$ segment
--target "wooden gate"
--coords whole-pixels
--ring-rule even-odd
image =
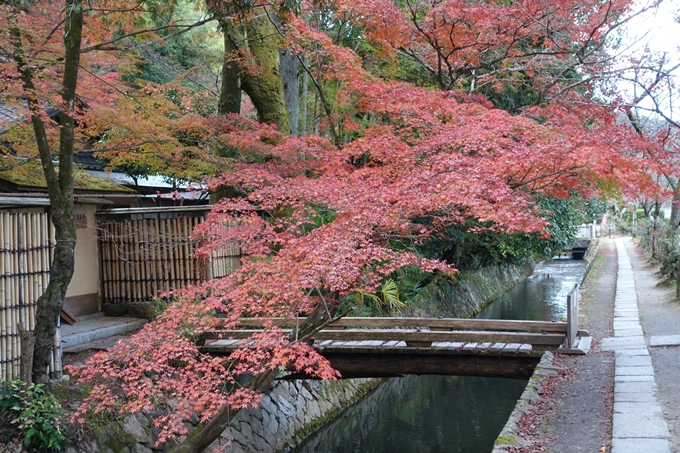
[[[10,380],[19,377],[21,345],[18,329],[19,324],[30,330],[34,330],[37,300],[48,284],[51,258],[51,251],[54,235],[47,211],[43,208],[30,208],[26,209],[8,209],[0,210],[0,379]],[[61,373],[59,328],[57,331],[49,373],[54,377]]]
[[[99,220],[100,274],[102,302],[109,303],[148,301],[165,292],[227,275],[240,266],[240,249],[235,243],[215,252],[210,259],[200,259],[194,254],[198,242],[190,238],[195,227],[205,219],[206,206],[199,209],[147,208],[102,211],[99,216],[109,217],[113,214],[127,214],[124,220]]]

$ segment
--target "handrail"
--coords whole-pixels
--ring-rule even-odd
[[[432,330],[489,330],[531,332],[545,332],[567,334],[567,322],[508,320],[480,319],[448,318],[416,318],[394,317],[344,317],[328,325],[327,329],[359,327],[370,328],[390,328],[401,327],[428,328]],[[236,328],[262,328],[265,324],[270,322],[274,325],[283,328],[292,328],[304,322],[305,318],[240,318],[236,324]]]

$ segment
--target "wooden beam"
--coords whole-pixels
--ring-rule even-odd
[[[340,372],[343,377],[376,377],[391,376],[403,374],[430,375],[447,375],[493,377],[500,377],[518,379],[529,379],[541,357],[499,357],[479,355],[442,355],[410,354],[388,355],[383,354],[323,353],[324,357],[329,360],[332,367]],[[311,377],[303,373],[295,373],[294,378],[303,379]]]
[[[567,323],[563,322],[482,319],[444,318],[414,318],[392,317],[344,317],[328,326],[335,328],[362,327],[425,327],[440,330],[444,329],[453,330],[471,329],[484,330],[518,331],[531,332],[544,332],[567,333]],[[281,327],[294,327],[298,323],[304,322],[305,318],[299,318],[296,322],[296,318],[241,318],[237,325],[241,327],[263,327],[267,321],[272,321],[274,325]]]

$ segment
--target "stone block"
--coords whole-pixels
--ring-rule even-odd
[[[653,336],[650,336],[650,346],[656,347],[659,346],[676,346],[680,345],[680,335],[657,335]]]
[[[633,356],[625,356],[617,356],[615,360],[616,367],[651,367],[652,365],[651,357],[649,355]]]
[[[649,418],[657,416],[663,416],[659,404],[656,402],[624,402],[620,401],[614,403],[614,413],[629,414]]]
[[[617,377],[622,376],[654,376],[654,371],[651,365],[643,366],[623,366],[619,364],[618,359],[615,368],[615,373]]]
[[[244,435],[243,433],[238,431],[234,429],[233,428],[230,432],[230,439],[233,439],[232,443],[235,444],[240,443],[244,445],[248,445],[248,444],[252,443],[252,433],[251,431],[249,436]]]
[[[252,428],[249,422],[247,421],[241,421],[240,426],[240,431],[243,436],[247,439],[248,439],[252,438],[253,434]]]
[[[615,382],[615,393],[648,393],[654,395],[656,390],[656,385],[654,381],[640,382]]]
[[[620,357],[641,356],[645,356],[649,357],[649,352],[646,347],[644,348],[640,348],[622,349],[615,351],[616,356],[617,360]]]
[[[669,436],[669,432],[665,420],[661,414],[653,415],[647,417],[637,414],[628,414],[614,413],[613,418],[613,438],[623,439],[624,438],[664,438]]]
[[[253,435],[253,443],[251,444],[254,448],[250,451],[259,452],[269,452],[273,451],[273,446],[271,446],[266,442],[264,438],[259,435]]]
[[[134,444],[131,449],[131,453],[153,453],[153,450],[143,445],[139,444]]]
[[[632,393],[622,392],[616,393],[615,391],[614,398],[614,402],[652,402],[656,403],[657,400],[653,393]]]
[[[628,337],[641,336],[643,331],[639,328],[633,329],[616,329],[615,327],[614,331],[617,338],[623,338]]]
[[[639,382],[655,382],[654,375],[620,375],[616,374],[615,377],[615,383]]]
[[[614,337],[606,338],[602,340],[601,350],[604,351],[627,350],[632,349],[641,349],[646,348],[646,344],[643,336],[633,336],[629,337]]]
[[[144,443],[149,442],[149,436],[140,422],[134,415],[130,415],[124,419],[121,424],[123,431],[130,435],[134,437],[137,442]]]

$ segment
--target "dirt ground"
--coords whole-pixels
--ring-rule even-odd
[[[544,451],[557,453],[574,452],[597,452],[608,451],[611,443],[611,424],[613,405],[614,359],[613,352],[600,352],[601,339],[612,336],[612,327],[613,304],[616,290],[617,254],[613,241],[604,240],[601,245],[598,257],[582,287],[581,327],[589,331],[593,337],[593,347],[587,356],[575,356],[557,355],[556,364],[565,370],[564,379],[556,386],[556,390],[550,399],[553,404],[548,404],[546,416],[540,423],[540,430],[545,436]]]
[[[537,412],[530,418],[531,424],[526,427],[527,437],[534,445],[517,451],[564,453],[580,452],[609,453],[611,449],[611,427],[613,404],[614,354],[600,350],[601,339],[613,335],[612,327],[613,304],[616,289],[617,255],[614,240],[605,238],[601,242],[599,254],[582,288],[581,326],[594,336],[593,347],[587,356],[568,356],[558,355],[555,364],[564,368],[551,387],[552,391],[543,395],[543,400]],[[634,272],[642,325],[648,345],[650,335],[661,335],[680,334],[680,304],[674,299],[674,288],[662,283],[657,267],[649,263],[642,249],[633,242],[626,239],[626,245]],[[671,432],[671,445],[673,453],[680,453],[680,378],[680,347],[650,348],[658,389],[658,396]]]

